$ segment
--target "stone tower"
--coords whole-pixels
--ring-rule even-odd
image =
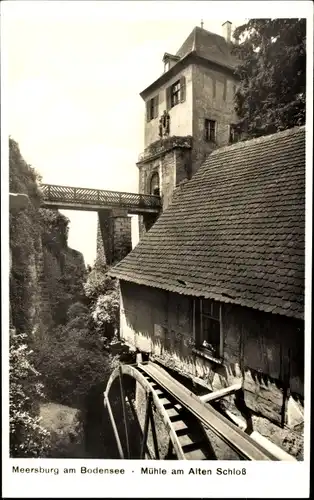
[[[161,196],[163,209],[167,208],[171,201],[174,189],[183,181],[190,179],[210,152],[215,148],[237,140],[235,124],[234,97],[237,82],[234,73],[236,62],[232,54],[231,23],[228,21],[223,24],[224,37],[196,26],[175,55],[165,53],[163,57],[164,73],[139,94],[145,102],[146,110],[144,133],[144,151],[140,156],[137,165],[139,169],[139,192],[145,194],[157,194]],[[139,229],[140,235],[151,227],[157,218],[139,217]]]

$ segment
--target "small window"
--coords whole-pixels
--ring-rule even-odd
[[[159,95],[158,97],[158,95],[153,98],[148,100],[146,104],[147,110],[146,108],[147,117],[147,121],[151,121],[153,119],[158,117]]]
[[[167,72],[170,68],[170,61],[166,61],[168,62],[165,62],[164,67],[164,71]]]
[[[213,144],[216,140],[216,121],[208,119],[205,119],[205,140],[209,142],[213,142]]]
[[[196,348],[203,350],[213,357],[218,359],[222,356],[221,347],[221,312],[220,310],[221,306],[219,302],[208,299],[196,299],[199,300],[198,308],[196,308],[196,314],[199,314],[199,318],[195,318],[198,326],[196,333]]]
[[[229,143],[231,144],[240,141],[241,137],[240,131],[239,130],[237,126],[233,124],[231,124],[229,128]]]

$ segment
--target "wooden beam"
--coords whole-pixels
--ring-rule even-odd
[[[120,390],[122,405],[123,414],[125,431],[126,439],[127,454],[128,458],[130,458],[130,454],[129,439],[128,433],[127,418],[125,400],[125,396],[122,379],[122,370],[120,365],[119,376],[120,386]]]
[[[127,396],[128,401],[130,406],[134,421],[135,422],[136,422],[141,440],[143,439],[143,432],[140,424],[138,418],[138,416],[134,407],[133,404],[132,400]],[[151,460],[153,458],[146,442],[146,449],[145,451],[148,455]]]
[[[237,391],[241,389],[242,385],[242,381],[231,386],[218,390],[202,396],[200,396],[200,400],[204,403],[206,403],[210,401],[215,401],[220,399],[225,396],[232,394]]]
[[[242,457],[247,460],[276,460],[276,458],[264,448],[260,446],[234,424],[216,410],[210,405],[205,405],[198,396],[191,392],[179,382],[174,379],[162,368],[152,363],[141,366],[141,370],[151,377],[160,387],[164,389],[183,406],[194,415],[208,428],[222,439]]]
[[[141,453],[140,457],[141,459],[145,458],[145,449],[147,441],[149,425],[151,407],[152,399],[152,395],[150,392],[148,395],[146,407],[145,420],[144,426],[143,439],[141,447]]]
[[[157,435],[156,430],[154,418],[153,407],[151,404],[150,411],[150,417],[152,432],[153,439],[155,452],[155,459],[158,460],[160,459],[159,452]]]
[[[107,407],[110,419],[113,429],[117,445],[120,457],[122,459],[124,458],[124,454],[121,443],[116,425],[114,419],[110,403],[107,395],[106,392],[104,396],[105,398],[105,407]]]

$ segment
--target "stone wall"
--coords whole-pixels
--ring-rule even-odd
[[[126,210],[122,209],[116,209],[112,210],[103,210],[98,212],[97,243],[97,250],[96,263],[111,265],[118,262],[124,258],[132,249],[131,219],[128,215]]]
[[[139,193],[150,194],[150,182],[154,173],[158,173],[160,182],[160,191],[163,210],[167,209],[172,200],[173,193],[176,188],[181,182],[190,178],[192,169],[191,164],[191,148],[175,146],[175,138],[174,141],[174,146],[167,149],[156,157],[148,158],[138,163],[139,173]],[[148,214],[143,216],[139,216],[139,236],[143,235],[154,223],[157,219],[156,215]],[[189,137],[186,144],[192,144]]]
[[[216,147],[228,145],[229,141],[229,126],[237,121],[234,109],[234,100],[235,86],[236,82],[230,74],[218,71],[204,65],[194,65],[192,69],[193,87],[193,139],[194,143],[192,164],[193,162],[193,173],[195,173],[209,153]],[[216,135],[216,145],[211,144],[204,139],[204,119],[215,120],[217,124]]]
[[[219,364],[198,354],[194,349],[193,316],[193,299],[187,296],[170,293],[162,290],[121,282],[121,316],[120,335],[129,346],[146,353],[164,365],[195,380],[201,380],[212,390],[217,390],[241,381],[243,389],[243,399],[239,400],[232,396],[226,399],[226,405],[235,415],[248,412],[271,423],[284,428],[287,435],[303,421],[303,372],[304,368],[303,349],[303,323],[229,304],[222,304],[223,358],[223,362]],[[299,415],[292,418],[291,409],[293,405],[298,407]]]

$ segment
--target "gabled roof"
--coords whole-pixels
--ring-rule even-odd
[[[201,296],[273,313],[299,318],[303,318],[304,288],[305,191],[305,127],[298,127],[286,131],[214,150],[191,180],[176,189],[172,203],[130,254],[113,269],[110,274],[120,279],[187,295]]]
[[[176,55],[182,58],[191,52],[195,52],[198,56],[225,67],[235,69],[237,62],[235,56],[231,54],[232,44],[227,42],[224,37],[199,27],[195,27],[178,51]]]

